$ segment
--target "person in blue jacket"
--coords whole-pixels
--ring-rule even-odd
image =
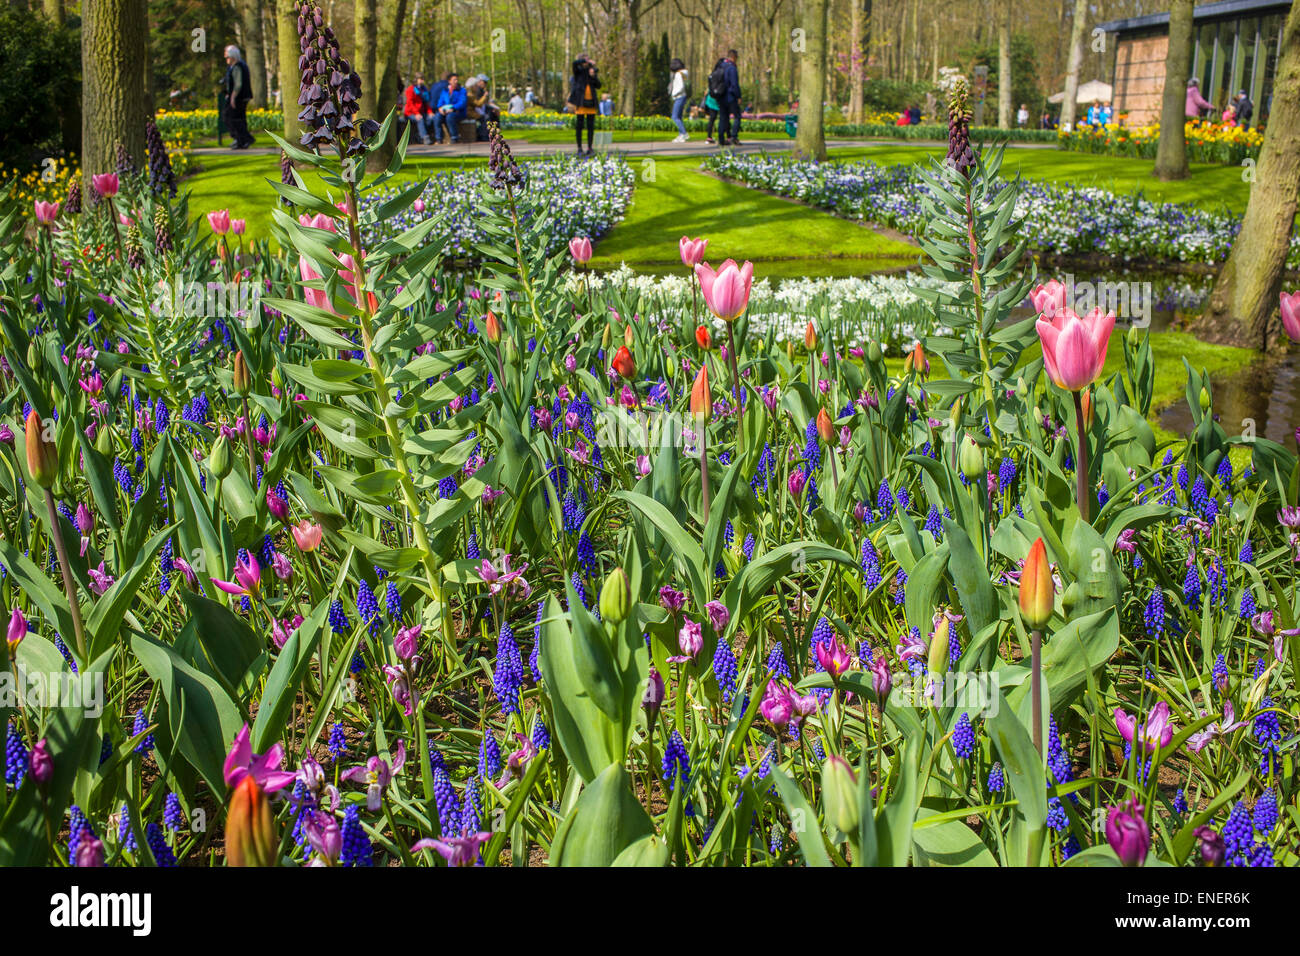
[[[466,117],[467,102],[466,91],[460,86],[458,74],[452,73],[448,78],[447,88],[440,93],[433,119],[433,134],[436,141],[442,142],[442,130],[445,128],[452,144],[460,142],[460,124]]]
[[[719,144],[738,144],[741,125],[741,93],[736,62],[738,57],[737,51],[731,48],[719,66],[722,71],[722,97],[715,96],[719,104]]]

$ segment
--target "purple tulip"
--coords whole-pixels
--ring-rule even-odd
[[[1135,797],[1130,797],[1126,802],[1110,808],[1106,825],[1107,841],[1125,867],[1139,867],[1145,860],[1149,851],[1151,840],[1150,830],[1144,818],[1144,809]]]
[[[290,522],[290,512],[288,504],[286,500],[276,495],[273,489],[268,488],[266,494],[266,499],[268,510],[272,516],[282,523],[287,524]]]
[[[715,600],[707,603],[705,608],[713,630],[720,635],[725,631],[730,619],[730,611],[720,602]]]
[[[261,567],[256,555],[249,551],[245,556],[237,558],[236,565],[234,572],[235,581],[231,582],[213,578],[213,584],[227,593],[235,595],[250,595],[256,593],[260,583]]]
[[[413,853],[428,849],[438,852],[447,862],[450,867],[474,867],[477,863],[482,845],[490,839],[491,834],[487,832],[470,832],[466,830],[459,835],[438,839],[427,838],[419,841],[410,848]]]
[[[414,657],[418,647],[418,642],[422,632],[422,625],[416,625],[400,629],[394,639],[394,649],[399,659],[403,661],[409,661]]]
[[[665,682],[657,669],[651,666],[647,686],[642,698],[641,705],[646,711],[652,722],[665,696]]]
[[[667,658],[670,662],[679,663],[693,661],[699,653],[703,646],[702,628],[701,623],[687,619],[683,624],[678,634],[679,647],[683,654]]]
[[[892,676],[883,654],[875,657],[871,666],[873,689],[877,696],[879,704],[883,707],[892,687]]]
[[[1162,701],[1155,705],[1142,728],[1138,728],[1136,718],[1119,708],[1114,710],[1114,718],[1118,731],[1127,742],[1139,745],[1142,750],[1149,753],[1169,745],[1174,735],[1174,728],[1170,719],[1169,705]]]
[[[33,747],[29,757],[29,767],[32,777],[38,785],[44,787],[52,778],[54,770],[54,762],[49,752],[47,740],[43,737]]]
[[[664,586],[660,588],[659,595],[661,606],[671,613],[675,613],[681,610],[684,605],[685,598],[683,593],[669,586]]]
[[[90,834],[84,834],[78,843],[75,859],[75,867],[99,867],[104,865],[105,853],[102,841]]]
[[[28,632],[28,622],[20,609],[16,607],[12,610],[7,632],[7,641],[10,654],[14,654],[19,643],[24,639]]]

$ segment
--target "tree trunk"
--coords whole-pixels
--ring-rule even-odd
[[[372,90],[376,107],[373,117],[357,114],[361,119],[372,118],[381,123],[392,109],[398,95],[397,58],[406,11],[406,0],[384,0],[379,7],[374,78],[361,76],[363,87]],[[396,145],[396,124],[393,124],[385,141],[367,155],[367,170],[382,171],[392,158]]]
[[[43,10],[45,15],[51,22],[57,26],[61,26],[65,23],[66,13],[63,0],[44,0],[43,5]]]
[[[1292,6],[1284,27],[1282,51],[1276,71],[1272,107],[1241,229],[1204,310],[1191,329],[1198,337],[1216,343],[1250,347],[1263,351],[1277,348],[1285,343],[1280,321],[1279,296],[1300,190],[1300,3]]]
[[[145,59],[146,29],[146,8],[144,0],[83,0],[81,42],[83,87],[81,171],[88,189],[92,174],[114,171],[115,165],[115,144],[121,142],[138,166],[143,168],[145,159],[144,128],[148,113],[145,101],[142,63]]]
[[[863,0],[850,0],[851,6],[850,29],[850,81],[849,104],[849,124],[859,124],[863,123],[865,79],[865,50],[862,42],[863,22]]]
[[[1073,18],[1071,28],[1064,94],[1058,127],[1062,130],[1072,130],[1074,125],[1077,107],[1077,93],[1084,52],[1088,0],[1074,0]]]
[[[375,87],[377,38],[376,33],[376,0],[355,0],[354,13],[354,51],[353,67],[362,78],[362,94],[359,100],[359,115],[364,118],[377,117],[377,104]]]
[[[262,28],[261,5],[262,0],[240,0],[238,7],[243,46],[242,50],[244,61],[249,69],[252,98],[248,105],[249,109],[265,108],[266,104],[266,60]]]
[[[1160,129],[1154,173],[1156,178],[1164,181],[1184,179],[1189,175],[1184,128],[1187,81],[1190,67],[1193,38],[1193,0],[1174,0],[1170,13],[1169,43],[1166,57]]]
[[[278,58],[278,77],[281,93],[281,107],[283,115],[283,138],[292,145],[297,145],[301,135],[297,117],[300,110],[298,100],[301,90],[301,77],[298,65],[301,52],[297,29],[298,7],[296,0],[274,0],[276,13]]]
[[[633,116],[635,112],[635,97],[640,37],[640,0],[623,0],[623,8],[626,13],[626,20],[623,26],[623,41],[620,47],[619,93],[619,111],[626,116]]]
[[[805,30],[805,49],[800,56],[798,132],[794,151],[797,158],[823,161],[827,156],[824,132],[824,104],[826,84],[826,63],[828,8],[828,0],[803,0],[801,8],[803,26]]]
[[[998,125],[1000,129],[1010,129],[1012,125],[1012,93],[1011,40],[1011,7],[1008,0],[999,0],[997,12],[998,21]]]

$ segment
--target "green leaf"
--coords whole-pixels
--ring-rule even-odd
[[[550,864],[556,866],[604,867],[611,865],[628,849],[654,835],[653,823],[633,793],[631,778],[619,762],[607,767],[587,785],[577,803],[560,825],[551,848]]]

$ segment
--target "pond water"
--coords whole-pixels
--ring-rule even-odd
[[[1229,435],[1244,434],[1252,421],[1256,435],[1277,442],[1291,450],[1293,444],[1295,427],[1300,426],[1300,357],[1293,353],[1279,359],[1261,360],[1221,380],[1214,381],[1214,397],[1217,419]],[[1162,427],[1177,434],[1187,434],[1194,425],[1188,403],[1183,399],[1159,413],[1159,422]]]

